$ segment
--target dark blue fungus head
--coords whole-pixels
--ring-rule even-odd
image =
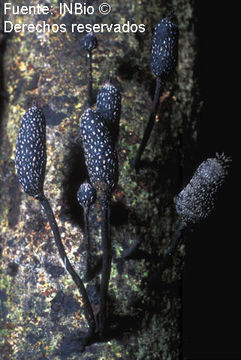
[[[107,197],[110,196],[114,189],[116,188],[118,180],[118,160],[117,155],[111,135],[109,130],[105,124],[105,121],[99,113],[89,108],[84,113],[81,118],[80,133],[84,149],[85,160],[89,176],[90,182],[97,191]]]
[[[184,223],[197,223],[203,219],[207,218],[214,208],[216,194],[224,182],[228,174],[229,166],[231,160],[223,154],[219,155],[218,154],[213,158],[209,158],[201,163],[201,164],[197,169],[187,186],[178,194],[176,202],[176,211]]]
[[[83,39],[82,42],[82,47],[87,51],[91,51],[98,47],[98,42],[96,37],[94,33],[93,32],[89,32],[91,33],[86,34]]]
[[[46,121],[42,110],[36,105],[34,105],[26,112],[22,118],[17,140],[16,148],[15,161],[16,168],[19,181],[23,189],[27,194],[37,198],[43,195],[43,188],[46,164]]]
[[[121,114],[121,95],[119,91],[115,86],[108,82],[106,82],[104,86],[100,89],[97,95],[96,106],[98,111],[105,120],[106,124],[109,128],[114,142],[116,143],[118,139],[119,127],[120,118]]]
[[[152,44],[151,67],[153,74],[158,77],[163,81],[164,81],[172,74],[176,67],[178,58],[178,40],[179,34],[177,25],[167,18],[161,19],[155,29]]]
[[[85,209],[89,209],[91,205],[93,205],[96,201],[96,191],[94,187],[89,183],[87,182],[85,182],[81,184],[77,192],[77,199],[80,205]]]

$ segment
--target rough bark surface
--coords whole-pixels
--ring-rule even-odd
[[[82,310],[82,300],[73,282],[62,266],[57,254],[50,228],[38,202],[22,192],[16,174],[14,162],[15,146],[21,117],[34,99],[42,107],[47,119],[47,166],[44,190],[52,205],[69,259],[79,274],[85,275],[86,254],[83,242],[83,213],[77,202],[76,195],[79,185],[86,179],[86,171],[83,165],[83,153],[79,139],[79,120],[85,108],[87,97],[88,71],[85,52],[81,47],[82,34],[67,32],[41,35],[34,33],[16,33],[9,35],[1,35],[1,72],[0,167],[0,262],[0,347],[1,359],[82,359],[175,360],[180,358],[182,345],[181,332],[182,328],[181,277],[185,249],[183,244],[179,249],[172,264],[150,291],[149,285],[151,276],[158,269],[160,257],[167,248],[177,227],[174,200],[182,184],[183,165],[187,155],[195,145],[198,129],[198,117],[200,103],[197,84],[195,78],[195,40],[193,7],[191,2],[180,0],[152,1],[148,0],[108,1],[112,7],[112,13],[106,17],[96,14],[88,17],[66,16],[61,18],[56,10],[53,15],[43,18],[51,24],[63,22],[69,26],[74,22],[89,23],[123,23],[129,20],[147,25],[144,34],[124,33],[97,33],[99,45],[93,52],[93,85],[96,92],[110,77],[122,91],[122,110],[118,151],[120,166],[120,177],[118,187],[114,194],[111,209],[113,248],[113,261],[109,291],[109,302],[108,311],[112,318],[113,334],[106,342],[92,344],[81,354],[77,339],[86,328],[86,322]],[[133,170],[132,163],[150,112],[155,81],[150,69],[150,53],[153,28],[170,9],[176,15],[180,33],[178,67],[173,77],[166,84],[154,130],[144,155],[145,161],[138,175]],[[100,235],[100,205],[92,207],[90,213],[91,238],[94,258],[101,254]],[[94,311],[98,311],[98,290],[100,273],[87,285]],[[122,261],[121,253],[138,240],[142,241],[136,259]],[[43,20],[40,16],[14,16],[14,22],[35,22]],[[50,4],[57,7],[58,1],[54,0]]]

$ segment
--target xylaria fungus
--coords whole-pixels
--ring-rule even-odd
[[[92,205],[96,202],[96,191],[94,187],[89,183],[85,182],[80,185],[80,186],[77,192],[77,197],[79,204],[83,207],[84,213],[84,235],[87,254],[86,265],[86,280],[88,281],[90,276],[91,264],[91,245],[90,240],[89,219],[89,210]]]
[[[220,188],[223,184],[227,176],[230,165],[231,159],[223,154],[216,154],[216,157],[208,159],[202,162],[195,172],[187,186],[178,194],[176,202],[176,210],[180,219],[178,227],[171,242],[170,247],[165,251],[161,266],[161,267],[152,277],[150,281],[151,285],[156,283],[169,263],[169,261],[179,245],[185,232],[191,224],[195,224],[207,218],[214,209],[216,195]]]
[[[216,154],[216,157],[207,159],[200,164],[187,186],[178,194],[176,202],[176,211],[180,219],[180,225],[172,241],[170,248],[166,251],[166,255],[172,255],[178,245],[179,241],[182,237],[183,231],[189,224],[195,224],[207,218],[214,209],[216,195],[218,191],[223,184],[228,174],[231,159],[223,154]]]
[[[24,115],[22,118],[21,125],[19,130],[16,148],[16,156],[15,160],[18,177],[20,183],[27,194],[37,198],[43,195],[43,186],[45,174],[46,160],[46,122],[42,110],[35,105],[33,105]]]
[[[81,120],[80,131],[81,136],[84,149],[85,159],[90,181],[94,188],[96,189],[100,199],[102,218],[101,225],[103,258],[102,267],[102,276],[100,290],[99,335],[103,336],[106,325],[106,309],[108,286],[110,277],[112,252],[111,247],[110,220],[110,206],[111,194],[117,185],[118,179],[118,160],[117,155],[110,131],[105,124],[105,120],[101,117],[99,113],[91,109],[87,109],[82,116]]]
[[[172,255],[176,248],[183,234],[183,230],[190,224],[195,224],[208,217],[214,208],[216,195],[218,191],[223,184],[228,174],[230,165],[231,159],[223,154],[216,154],[216,157],[207,159],[200,164],[187,186],[178,194],[176,202],[176,211],[179,216],[181,221],[177,231],[172,241],[170,248],[166,251],[166,255]]]
[[[91,184],[92,184],[97,191],[105,198],[109,198],[116,186],[118,181],[118,168],[117,153],[114,147],[113,141],[109,130],[105,124],[105,121],[98,112],[88,108],[83,114],[81,118],[80,133],[84,148],[85,159]]]
[[[86,341],[95,331],[96,327],[94,315],[92,309],[86,290],[82,281],[70,263],[62,243],[58,227],[48,199],[45,197],[43,189],[46,161],[46,121],[43,112],[37,105],[33,105],[25,114],[22,118],[17,141],[15,162],[19,181],[23,188],[23,191],[39,200],[45,212],[52,230],[57,248],[61,259],[66,269],[69,273],[76,284],[81,294],[83,301],[85,315],[89,325],[89,333],[85,340]]]
[[[223,184],[227,176],[230,165],[231,159],[223,154],[216,154],[216,157],[207,159],[200,164],[187,186],[178,194],[176,202],[176,211],[181,221],[178,229],[172,241],[171,247],[167,250],[166,255],[172,255],[178,245],[180,239],[181,239],[183,231],[189,224],[195,224],[207,218],[214,209],[216,195],[218,191]]]
[[[96,200],[96,191],[90,183],[86,182],[85,182],[80,185],[80,186],[77,193],[77,198],[79,203],[83,208],[85,212],[88,212],[90,207],[90,206],[94,204]]]
[[[82,41],[82,45],[83,49],[87,51],[88,72],[88,106],[91,106],[93,102],[93,85],[92,66],[92,51],[98,46],[98,42],[96,37],[94,33],[92,32],[91,32],[84,36],[84,37]]]
[[[155,93],[152,105],[150,116],[139,148],[134,163],[136,170],[138,170],[140,165],[140,159],[148,141],[155,122],[155,118],[159,102],[160,94],[163,88],[165,82],[175,69],[177,64],[178,54],[178,38],[179,34],[177,25],[170,19],[167,17],[162,19],[161,19],[159,23],[155,28],[152,45],[151,64],[151,68],[153,73],[156,77],[156,84]]]
[[[98,47],[98,42],[96,37],[94,33],[93,32],[89,32],[91,33],[86,34],[83,39],[82,42],[82,47],[87,51],[91,51]]]
[[[225,156],[224,154],[216,154],[217,157],[205,159],[197,169],[187,186],[178,194],[176,202],[176,209],[177,213],[183,222],[188,224],[191,223],[195,224],[201,220],[207,218],[214,208],[214,203],[217,192],[223,183],[228,173],[230,158]]]
[[[169,18],[163,18],[156,27],[153,38],[151,60],[151,68],[154,75],[159,78],[163,82],[170,76],[175,69],[177,64],[178,52],[178,29],[177,25],[172,22]]]
[[[114,143],[118,141],[119,130],[119,126],[121,113],[121,95],[119,91],[115,86],[108,82],[106,82],[104,86],[98,91],[96,102],[96,106],[97,110],[105,120],[107,126],[110,130]]]

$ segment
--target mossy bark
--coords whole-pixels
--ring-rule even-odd
[[[0,236],[1,275],[0,290],[1,310],[0,349],[4,359],[62,359],[120,359],[180,359],[182,350],[181,325],[182,313],[181,282],[184,254],[185,250],[183,244],[178,250],[171,265],[151,290],[149,280],[160,264],[160,257],[168,247],[177,227],[174,199],[181,187],[183,166],[190,152],[194,148],[198,132],[198,117],[200,102],[195,72],[196,44],[194,25],[194,10],[191,2],[181,0],[149,1],[109,1],[113,11],[105,17],[97,13],[91,16],[60,16],[57,10],[58,0],[50,2],[54,9],[51,16],[8,16],[16,23],[27,23],[45,20],[50,24],[66,23],[68,30],[72,23],[124,23],[130,21],[147,26],[145,33],[97,33],[99,48],[93,51],[93,84],[95,92],[109,78],[119,86],[122,92],[122,109],[119,144],[120,177],[118,187],[113,196],[111,216],[113,245],[113,261],[109,291],[109,312],[114,333],[106,342],[91,344],[80,356],[76,338],[87,326],[83,315],[81,298],[70,277],[65,273],[59,260],[47,220],[38,202],[23,193],[17,180],[14,163],[15,144],[21,117],[34,99],[43,107],[47,120],[47,146],[48,156],[45,186],[45,194],[50,199],[70,261],[82,276],[84,271],[86,253],[83,243],[83,214],[77,203],[76,194],[79,185],[86,177],[86,170],[83,165],[83,153],[78,136],[79,119],[85,108],[88,94],[88,71],[85,52],[81,47],[82,34],[70,32],[38,34],[34,32],[18,33],[1,35],[1,47],[4,51],[1,66],[3,79],[1,83],[0,164],[1,181],[0,196],[1,229]],[[132,164],[150,112],[155,81],[150,69],[150,57],[152,33],[154,27],[171,9],[176,15],[180,33],[178,67],[173,77],[166,84],[153,132],[144,154],[145,161],[138,175],[133,171]],[[94,258],[101,254],[100,209],[99,204],[90,210],[91,238]],[[95,314],[99,311],[98,288],[100,283],[99,272],[87,286]],[[135,259],[125,260],[121,259],[122,252],[137,240],[141,243]],[[93,4],[98,8],[98,1]]]

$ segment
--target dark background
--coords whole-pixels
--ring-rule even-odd
[[[200,118],[200,129],[198,145],[196,151],[197,167],[206,157],[212,157],[217,152],[232,156],[232,163],[230,175],[219,196],[215,212],[207,221],[195,227],[192,233],[188,235],[186,259],[183,283],[184,310],[183,317],[183,335],[184,359],[192,360],[217,359],[241,359],[240,334],[241,310],[240,276],[241,272],[239,224],[239,196],[240,192],[238,147],[240,143],[239,132],[237,126],[239,114],[234,112],[237,77],[237,68],[236,63],[237,50],[236,46],[233,15],[237,9],[228,7],[226,2],[213,2],[213,7],[206,1],[195,1],[196,25],[198,44],[198,51],[197,68],[200,84],[201,94],[204,104]],[[192,163],[184,176],[184,180],[188,179],[195,170]]]

